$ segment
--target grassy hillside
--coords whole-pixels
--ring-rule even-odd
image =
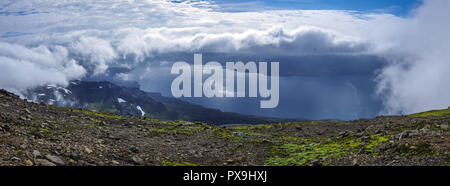
[[[450,115],[450,108],[446,109],[438,110],[435,110],[424,112],[412,114],[409,116],[415,117],[419,117],[436,116],[445,116]]]

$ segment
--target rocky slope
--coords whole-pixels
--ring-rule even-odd
[[[46,166],[63,165],[95,165],[99,166],[108,165],[443,165],[448,166],[450,144],[448,126],[450,119],[450,110],[434,111],[406,116],[379,117],[372,119],[347,122],[333,121],[324,121],[285,123],[266,125],[224,127],[183,121],[162,121],[141,117],[127,117],[100,112],[38,104],[26,101],[11,93],[0,90],[0,165],[42,165]]]

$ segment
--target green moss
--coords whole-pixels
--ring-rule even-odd
[[[88,119],[96,123],[100,123],[101,121],[101,120],[94,118],[90,118]]]
[[[49,127],[45,127],[40,130],[46,133],[50,133],[51,131],[51,129]]]
[[[84,110],[76,109],[73,111],[80,113],[91,116],[95,116],[100,117],[112,119],[120,119],[124,118],[122,116],[109,113],[95,111],[89,110]]]
[[[198,165],[193,163],[187,162],[175,162],[167,161],[163,161],[162,164],[164,166],[200,166]]]
[[[151,126],[152,127],[147,127],[147,130],[150,132],[162,133],[167,134],[178,134],[193,135],[197,133],[198,133],[204,129],[204,126],[200,125],[196,125],[192,126],[164,126],[160,128],[155,127]]]
[[[450,115],[450,109],[445,109],[441,110],[434,110],[425,112],[417,113],[409,115],[409,116],[414,117],[422,117],[433,116],[437,116]]]
[[[258,130],[271,129],[276,125],[278,124],[257,124],[259,125],[243,126],[239,126],[231,127],[231,129],[242,130]]]
[[[370,152],[374,152],[375,148],[379,146],[385,142],[388,141],[388,136],[380,136],[382,135],[374,134],[376,135],[371,135],[371,140],[368,142],[367,143],[364,147],[368,149]]]
[[[253,138],[255,139],[250,139],[249,142],[252,143],[257,143],[258,144],[263,143],[263,140],[261,139]]]
[[[282,141],[289,142],[295,142],[302,141],[302,138],[298,137],[290,136],[280,136],[278,139]]]
[[[280,147],[281,154],[268,159],[265,163],[265,165],[274,166],[298,165],[303,166],[301,165],[306,165],[311,161],[319,159],[321,157],[335,157],[345,153],[341,149],[337,144],[330,144],[322,146],[317,143],[310,143],[308,144],[299,145],[297,144],[285,144]]]
[[[209,131],[211,132],[213,137],[216,138],[218,138],[226,140],[235,141],[239,141],[239,137],[235,135],[232,131],[226,128],[218,127],[214,127]]]
[[[439,153],[432,149],[431,145],[426,143],[422,143],[414,145],[415,148],[411,148],[411,146],[401,145],[396,147],[392,150],[393,152],[401,154],[403,156],[424,156],[433,154],[437,154]]]
[[[49,108],[57,110],[67,110],[67,111],[71,109],[72,108],[66,107],[61,107],[53,105],[47,105]]]
[[[268,159],[265,163],[265,165],[276,166],[295,165],[299,165],[301,166],[306,165],[313,160],[317,160],[321,157],[337,157],[345,154],[345,152],[340,148],[338,144],[331,144],[321,145],[317,143],[311,143],[307,144],[300,145],[296,144],[285,144],[280,147],[285,156],[276,156]]]
[[[282,126],[287,127],[303,126],[316,125],[323,124],[326,122],[320,121],[306,121],[302,122],[289,122],[281,124]]]
[[[280,146],[272,146],[271,152],[274,156],[265,161],[265,165],[272,166],[301,165],[307,165],[314,160],[319,160],[324,157],[329,158],[341,157],[347,155],[351,152],[355,152],[361,149],[366,149],[369,153],[373,153],[375,148],[388,140],[387,136],[375,135],[371,135],[369,140],[364,141],[363,139],[350,136],[342,139],[332,138],[323,138],[295,139],[298,141],[302,141],[304,144],[290,143],[284,144]],[[325,166],[327,162],[323,162]]]
[[[40,131],[42,134],[49,135],[57,134],[57,132],[48,127],[43,127],[45,128],[41,128]]]
[[[96,128],[98,126],[94,124],[87,124],[88,127],[92,128]]]

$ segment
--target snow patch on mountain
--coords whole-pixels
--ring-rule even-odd
[[[146,113],[144,112],[142,108],[138,105],[136,108],[141,112],[141,116],[145,116]]]
[[[126,103],[128,101],[125,101],[125,100],[121,98],[117,98],[117,101],[120,103]]]

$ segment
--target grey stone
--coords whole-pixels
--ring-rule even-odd
[[[40,157],[41,155],[41,153],[37,150],[33,150],[32,154],[34,158]]]
[[[359,166],[359,164],[357,160],[358,159],[353,159],[352,162],[352,166]]]
[[[313,160],[315,161],[311,161],[310,166],[322,166],[322,163],[318,160]]]
[[[45,158],[53,163],[57,164],[55,165],[59,165],[61,166],[65,165],[65,162],[60,158],[56,156],[50,155],[46,155]]]
[[[12,159],[11,157],[11,161],[16,162],[20,162],[21,160],[21,159],[17,157],[13,157]]]
[[[143,163],[143,160],[141,158],[137,157],[132,157],[131,160],[133,163],[138,164],[138,165]]]
[[[342,131],[344,132],[340,132],[338,135],[338,136],[343,137],[345,137],[349,135],[349,132],[347,131]]]
[[[37,165],[42,166],[55,166],[57,165],[45,159],[36,159],[35,162]]]
[[[415,136],[419,135],[418,130],[406,130],[401,133],[396,135],[396,139],[397,137],[400,141],[402,138],[406,138]]]
[[[118,161],[114,160],[111,161],[113,165],[120,165],[120,163]]]

